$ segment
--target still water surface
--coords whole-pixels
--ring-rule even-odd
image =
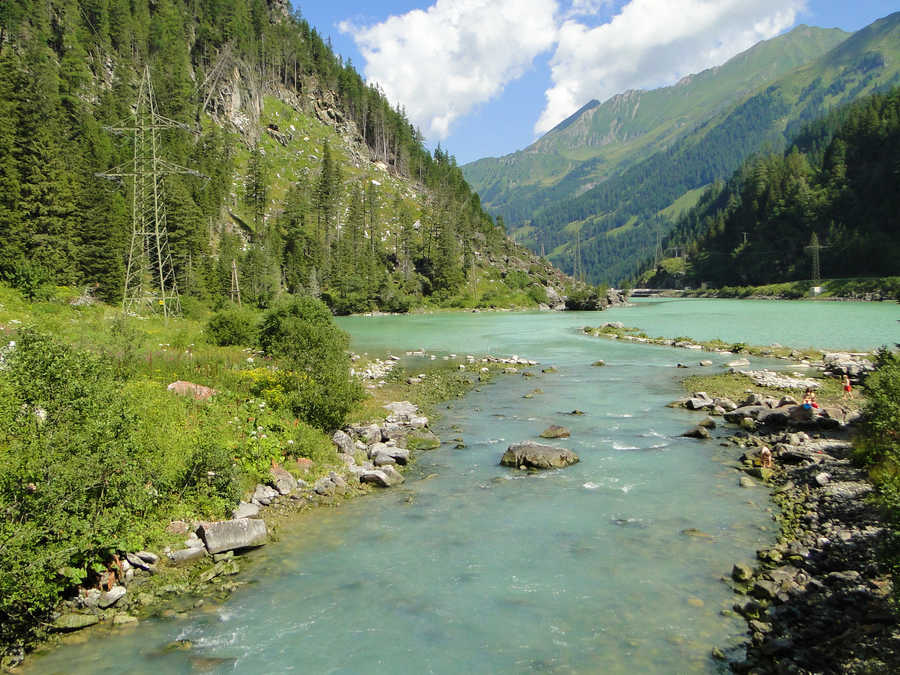
[[[680,300],[650,301],[600,314],[451,314],[340,319],[357,350],[376,354],[420,348],[439,354],[518,354],[558,368],[556,373],[504,377],[443,408],[436,430],[446,444],[419,457],[404,486],[301,517],[280,531],[280,540],[252,554],[251,582],[223,606],[193,612],[187,618],[147,621],[137,628],[112,630],[108,637],[58,649],[34,662],[30,673],[302,672],[307,673],[627,673],[718,672],[710,648],[737,643],[744,625],[719,613],[734,601],[722,579],[735,560],[749,560],[776,535],[764,489],[738,489],[734,449],[678,437],[694,420],[691,413],[663,406],[681,394],[674,365],[692,353],[663,347],[623,344],[580,335],[577,328],[615,319],[651,334],[839,348],[866,348],[898,340],[897,305]],[[496,465],[508,443],[534,438],[550,423],[568,425],[573,435],[563,443],[581,456],[579,465],[530,476]],[[166,652],[163,646],[177,639],[191,640],[193,650]],[[593,369],[589,364],[602,357],[609,365]],[[544,392],[527,400],[522,396],[537,387]],[[719,367],[728,357],[711,356]],[[703,536],[684,534],[691,527]]]

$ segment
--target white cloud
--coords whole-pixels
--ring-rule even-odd
[[[568,17],[559,28],[557,49],[551,61],[552,87],[545,93],[547,104],[534,128],[536,133],[546,132],[593,98],[603,100],[626,89],[645,88],[672,83],[681,77],[721,63],[759,41],[773,37],[795,23],[797,13],[805,7],[806,0],[632,0],[609,22],[592,28]],[[598,9],[604,4],[603,0],[573,0],[572,10]]]
[[[444,139],[454,121],[470,112],[474,107],[497,96],[508,82],[524,74],[536,56],[555,45],[558,7],[556,0],[438,0],[426,10],[415,10],[371,26],[361,27],[345,22],[339,25],[341,30],[352,35],[366,62],[365,74],[368,81],[380,83],[390,100],[404,105],[411,120],[422,126],[427,137]]]
[[[436,141],[447,137],[454,122],[500,94],[507,83],[525,74],[537,55],[556,46],[551,65],[552,86],[545,92],[546,104],[533,130],[543,134],[593,98],[602,100],[627,89],[659,87],[723,62],[761,40],[771,38],[793,25],[808,0],[437,0],[426,9],[412,11],[366,27],[343,21],[339,29],[352,35],[366,63],[366,80],[380,84],[391,102],[403,104],[410,119]]]

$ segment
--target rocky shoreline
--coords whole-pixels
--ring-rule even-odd
[[[750,637],[744,658],[730,664],[733,671],[741,673],[823,672],[862,673],[900,672],[900,623],[892,601],[893,585],[884,550],[895,543],[876,506],[868,499],[873,489],[862,470],[852,464],[851,427],[822,433],[774,433],[741,440],[772,449],[774,468],[770,474],[755,465],[759,454],[751,449],[744,457],[747,472],[765,477],[780,508],[781,537],[775,546],[758,551],[754,566],[738,564],[731,573],[735,589],[741,596],[733,608],[747,620]]]
[[[741,449],[739,487],[751,487],[762,481],[770,487],[772,500],[779,508],[780,537],[771,547],[758,550],[754,562],[737,562],[726,580],[737,594],[733,610],[747,621],[748,637],[741,654],[715,648],[712,657],[725,661],[736,673],[877,673],[900,672],[900,621],[893,602],[892,571],[887,553],[899,543],[871,498],[873,489],[864,471],[852,463],[852,435],[858,413],[845,409],[830,409],[814,415],[792,401],[753,394],[731,411],[716,411],[736,404],[708,397],[710,405],[698,405],[696,409],[724,415],[726,420],[742,428],[721,443]],[[717,426],[711,417],[684,435],[710,439],[708,428]],[[701,391],[680,402],[688,409],[705,400]]]

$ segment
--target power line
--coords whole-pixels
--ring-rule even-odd
[[[131,126],[107,127],[112,133],[133,133],[133,157],[131,162],[96,176],[114,179],[130,178],[132,186],[132,234],[126,268],[123,301],[123,312],[144,310],[159,311],[166,317],[182,312],[168,237],[163,179],[167,174],[183,174],[205,177],[197,171],[176,165],[159,156],[160,141],[158,130],[173,128],[189,129],[186,125],[164,117],[157,112],[149,66],[145,66]]]

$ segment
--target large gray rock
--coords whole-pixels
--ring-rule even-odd
[[[232,518],[235,519],[250,518],[255,517],[259,514],[260,508],[258,505],[242,501],[241,501],[237,507],[232,511]]]
[[[389,465],[376,469],[365,470],[359,474],[359,482],[372,484],[381,487],[390,487],[403,482],[403,476]]]
[[[740,423],[741,420],[745,418],[756,420],[761,412],[771,410],[766,405],[747,405],[746,406],[742,406],[732,411],[726,412],[724,416],[725,420],[731,423]]]
[[[209,522],[202,523],[198,529],[198,533],[205,543],[208,551],[213,554],[225,551],[260,546],[265,544],[267,540],[267,530],[265,522],[259,519],[246,518],[237,520]]]
[[[381,430],[379,426],[375,424],[371,424],[367,425],[357,426],[351,428],[351,432],[366,445],[370,445],[381,440]]]
[[[133,566],[145,570],[150,571],[154,566],[140,557],[136,554],[131,552],[125,554],[126,560]]]
[[[275,498],[279,496],[279,492],[270,486],[261,484],[258,484],[252,496],[251,502],[266,506],[270,505]]]
[[[410,457],[410,452],[408,449],[391,446],[384,444],[376,444],[373,448],[371,458],[377,467],[386,464],[397,464],[406,465]]]
[[[124,586],[113,586],[110,590],[102,594],[98,601],[98,607],[105,609],[112,606],[117,603],[120,599],[126,595],[127,591]]]
[[[793,406],[788,405],[783,407],[760,411],[757,417],[757,421],[761,424],[769,426],[782,426],[787,424],[791,417]]]
[[[389,465],[381,468],[381,471],[386,474],[388,478],[392,485],[396,485],[404,482],[405,480],[404,476],[393,466]]]
[[[275,489],[282,495],[290,494],[293,490],[297,488],[297,481],[286,469],[279,467],[273,467],[270,472]]]
[[[706,408],[710,408],[714,406],[714,402],[710,399],[698,398],[694,397],[692,398],[688,398],[685,403],[685,407],[691,410],[701,410]]]
[[[396,440],[404,439],[410,431],[410,428],[397,422],[386,422],[381,429],[383,441]]]
[[[561,468],[578,462],[579,458],[575,453],[565,448],[560,448],[548,445],[527,441],[526,442],[510,445],[500,460],[500,464],[508,466],[541,469]]]
[[[711,438],[711,434],[707,428],[700,425],[698,425],[683,433],[682,436],[686,437],[702,439],[707,439]]]
[[[395,416],[400,419],[408,420],[418,413],[418,406],[407,401],[400,401],[398,402],[392,402],[383,406],[384,408],[388,410]]]
[[[345,432],[341,430],[336,430],[333,436],[332,440],[340,453],[352,454],[355,450],[355,445],[353,439]]]

